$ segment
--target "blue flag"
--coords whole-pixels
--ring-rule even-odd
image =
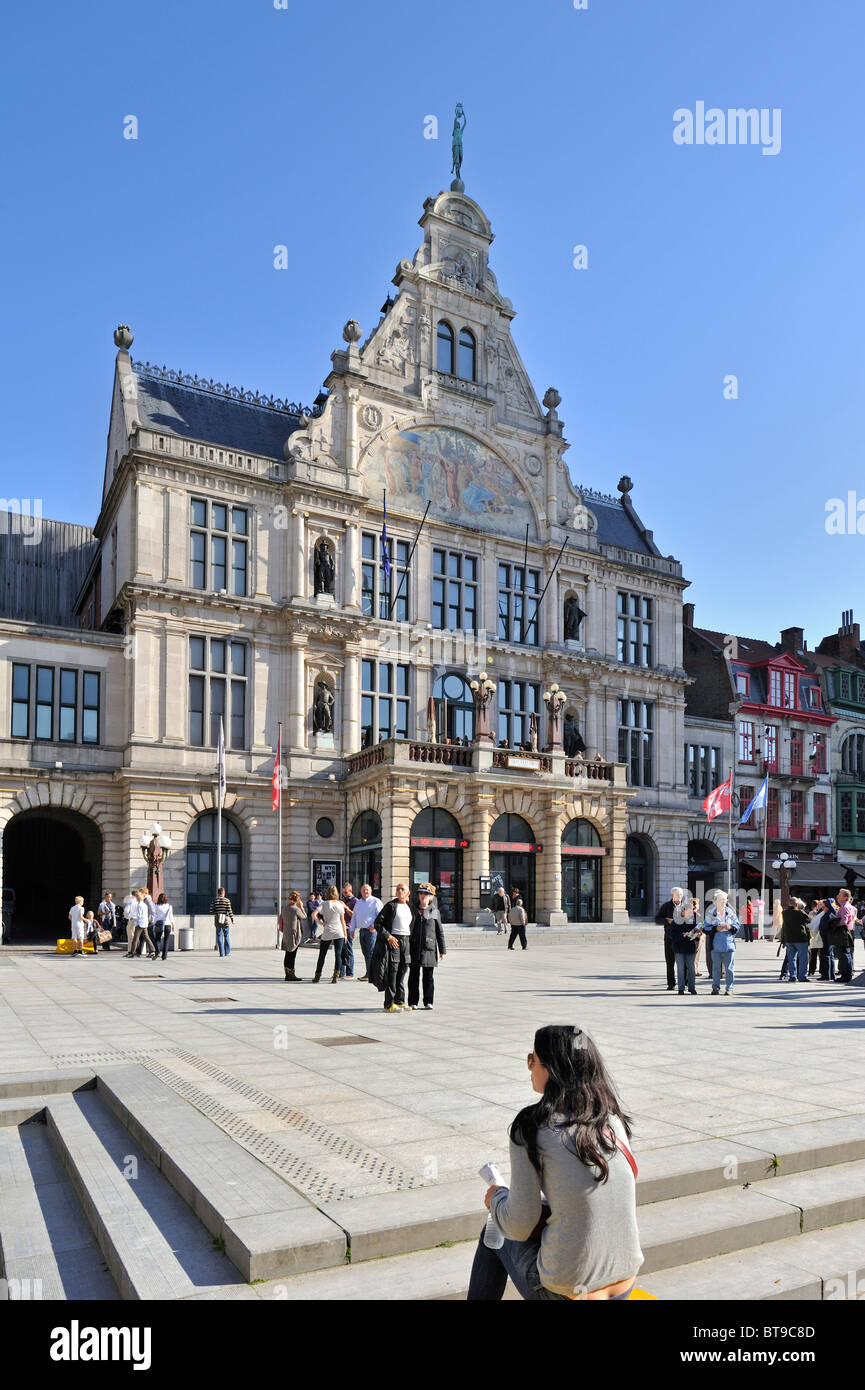
[[[386,586],[389,586],[391,570],[391,566],[386,525],[386,501],[383,500],[384,517],[381,535],[381,566],[384,576]]]
[[[750,803],[744,815],[740,818],[739,825],[745,824],[750,817],[753,811],[766,805],[768,796],[768,775],[767,775]]]

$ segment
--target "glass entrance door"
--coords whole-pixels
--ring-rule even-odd
[[[601,920],[601,885],[602,861],[601,857],[562,855],[562,907],[569,921],[584,922],[596,922]]]
[[[628,913],[630,917],[643,918],[653,915],[652,911],[650,862],[646,848],[637,837],[630,836],[627,841],[626,852],[626,884]]]
[[[511,898],[513,888],[519,889],[529,921],[535,920],[535,856],[529,853],[517,852],[490,851],[490,872],[492,879],[498,874],[501,878],[506,891]]]
[[[437,889],[437,901],[443,924],[462,922],[462,875],[461,868],[462,854],[460,850],[450,849],[412,847],[411,852],[411,890],[414,897],[420,882],[431,882]]]

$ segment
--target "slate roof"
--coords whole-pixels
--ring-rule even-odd
[[[586,504],[597,518],[598,524],[597,538],[601,543],[614,545],[646,554],[656,554],[658,550],[649,544],[619,500],[608,500],[588,492],[583,494]]]
[[[36,523],[37,528],[32,538],[11,525],[4,513],[0,518],[0,617],[55,626],[78,628],[79,622],[74,610],[75,601],[99,544],[91,529],[80,525],[43,519]]]
[[[299,428],[299,413],[233,398],[219,392],[166,380],[150,372],[140,364],[135,364],[138,392],[138,413],[142,426],[160,432],[279,460],[284,458],[284,445],[289,435]]]
[[[779,645],[758,639],[741,636],[735,636],[738,647],[739,659],[745,661],[763,661],[780,654],[781,649]],[[691,629],[716,647],[724,648],[730,634],[699,627]]]

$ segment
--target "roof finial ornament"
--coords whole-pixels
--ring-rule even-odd
[[[119,324],[114,331],[113,338],[115,344],[118,349],[124,350],[128,350],[131,346],[134,340],[133,335],[128,325],[123,324]]]
[[[625,474],[619,481],[617,485],[617,489],[622,495],[622,500],[624,500],[633,488],[633,483],[630,477]]]
[[[450,192],[465,193],[465,186],[461,179],[461,168],[463,157],[463,132],[467,123],[467,120],[462,103],[456,103],[452,139],[452,172],[456,175],[450,186]]]

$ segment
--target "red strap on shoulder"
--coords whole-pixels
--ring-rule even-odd
[[[638,1167],[635,1158],[628,1147],[609,1126],[607,1131],[619,1150],[623,1153],[633,1173],[635,1181],[638,1179]]]

